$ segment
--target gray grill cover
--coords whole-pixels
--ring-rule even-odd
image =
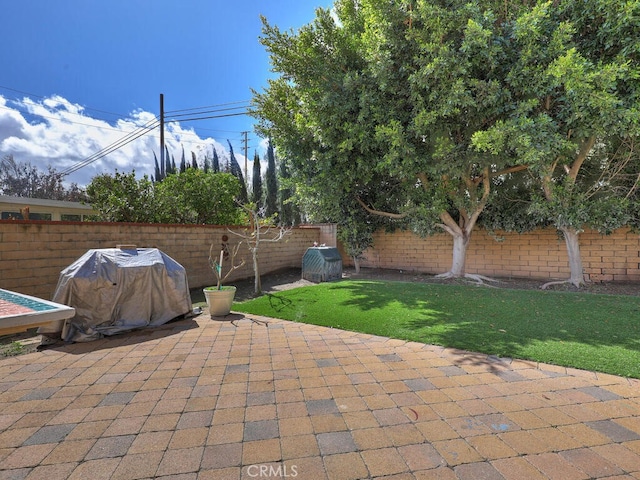
[[[142,327],[162,325],[175,318],[191,312],[192,306],[185,268],[159,250],[154,248],[122,249],[91,249],[60,273],[53,301],[76,308],[76,315],[65,322],[61,336],[64,341],[88,341]]]
[[[338,280],[342,278],[342,258],[337,248],[333,247],[309,247],[303,256],[302,269],[302,278],[306,280],[318,283],[327,281]]]

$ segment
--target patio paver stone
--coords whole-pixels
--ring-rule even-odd
[[[94,479],[111,478],[252,479],[265,472],[272,478],[294,477],[298,480],[351,480],[383,477],[395,480],[426,479],[532,479],[640,478],[640,381],[531,362],[491,357],[481,354],[291,322],[233,314],[226,320],[212,320],[206,315],[88,343],[55,346],[44,351],[0,360],[0,478]]]

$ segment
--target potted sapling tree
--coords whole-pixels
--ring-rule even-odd
[[[242,241],[229,250],[225,244],[218,255],[211,244],[208,261],[211,268],[217,280],[217,285],[206,287],[203,290],[210,314],[211,318],[229,315],[235,296],[236,290],[236,286],[223,285],[224,281],[230,276],[232,272],[242,267],[245,263],[244,258],[237,263],[236,259]],[[224,267],[225,253],[228,252],[228,266]]]

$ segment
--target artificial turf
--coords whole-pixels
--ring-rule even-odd
[[[504,357],[518,358],[636,378],[640,378],[640,297],[605,295],[586,293],[499,289],[469,286],[376,281],[344,280],[293,289],[234,304],[233,310],[242,312],[449,347]]]

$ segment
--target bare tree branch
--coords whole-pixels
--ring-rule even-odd
[[[245,263],[245,259],[242,259],[241,263],[236,264],[235,260],[242,242],[239,242],[229,253],[231,266],[230,266],[228,271],[224,274],[222,273],[223,265],[224,250],[222,251],[219,260],[213,253],[213,244],[211,245],[208,260],[209,264],[217,279],[217,289],[220,290],[224,281],[230,276],[232,272],[242,267]]]

